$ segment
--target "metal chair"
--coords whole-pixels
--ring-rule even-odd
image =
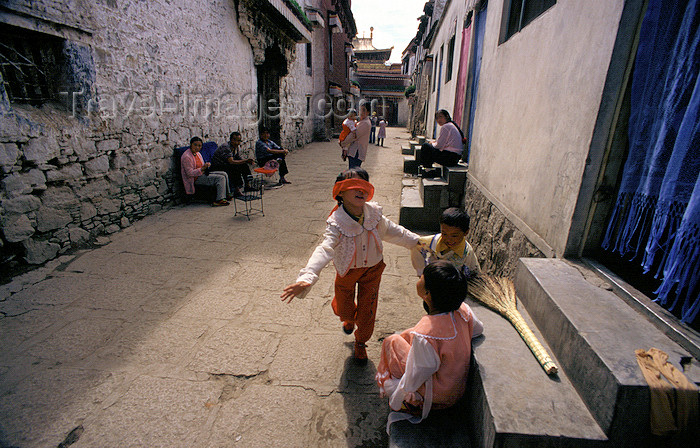
[[[240,214],[246,216],[249,221],[251,215],[259,214],[264,216],[263,201],[264,184],[263,179],[263,174],[255,173],[257,174],[247,175],[247,183],[248,187],[246,192],[242,195],[234,197],[234,217]],[[239,201],[243,202],[244,206],[240,213],[237,209]],[[256,201],[260,202],[256,208]]]

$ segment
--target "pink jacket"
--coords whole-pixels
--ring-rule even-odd
[[[195,187],[194,185],[196,178],[204,174],[202,170],[196,167],[196,157],[203,164],[203,159],[200,153],[193,154],[189,148],[181,155],[181,174],[186,194],[195,194]]]

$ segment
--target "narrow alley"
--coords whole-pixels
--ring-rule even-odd
[[[363,368],[352,363],[352,337],[344,334],[330,307],[335,270],[329,265],[307,298],[284,304],[278,299],[283,286],[293,281],[324,232],[326,216],[333,206],[331,190],[336,174],[345,168],[336,142],[310,144],[288,156],[292,185],[265,192],[264,201],[265,217],[233,217],[233,206],[213,208],[206,204],[175,207],[149,217],[116,234],[103,247],[65,256],[4,286],[0,309],[7,317],[3,318],[0,353],[5,365],[0,376],[0,413],[5,431],[0,438],[8,447],[103,446],[137,447],[337,447],[386,446],[387,403],[379,398],[374,379],[381,337],[412,325],[424,312],[415,293],[415,278],[406,249],[387,244],[376,331],[368,346],[370,362]],[[402,171],[400,146],[409,136],[402,128],[389,129],[386,148],[371,145],[366,167],[376,188],[375,198],[390,219],[398,221]]]

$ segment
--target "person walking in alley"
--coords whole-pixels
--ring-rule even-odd
[[[464,136],[460,128],[453,122],[449,113],[443,109],[439,109],[435,116],[436,121],[441,127],[439,136],[437,141],[429,142],[424,143],[421,148],[419,164],[429,169],[435,161],[444,166],[456,166],[461,158],[464,146]]]
[[[378,123],[376,112],[373,112],[370,119],[371,126],[370,131],[369,143],[375,143],[376,127]]]
[[[349,169],[360,167],[365,158],[369,144],[369,138],[371,126],[369,115],[369,103],[365,102],[360,105],[360,119],[357,124],[355,132],[350,133],[341,144],[342,148],[347,148],[347,156]]]
[[[255,146],[255,153],[258,165],[262,167],[270,160],[277,160],[279,166],[280,184],[289,184],[292,183],[285,178],[288,173],[288,169],[286,163],[285,158],[288,153],[288,149],[283,149],[278,145],[274,141],[270,140],[270,134],[269,129],[262,127],[260,129],[260,137]]]
[[[377,134],[377,146],[381,146],[383,147],[384,140],[386,137],[386,129],[388,125],[387,121],[382,117],[381,117],[378,124],[379,130]]]
[[[203,143],[201,138],[194,136],[190,141],[190,148],[183,153],[181,157],[181,174],[186,194],[192,196],[195,192],[195,185],[216,186],[216,198],[211,206],[225,206],[230,205],[228,201],[232,198],[230,189],[228,176],[225,172],[219,171],[208,171],[211,165],[209,162],[205,163],[200,153]]]
[[[217,171],[223,171],[227,173],[229,177],[229,181],[233,183],[234,187],[234,196],[238,197],[243,195],[242,190],[248,177],[251,173],[249,165],[253,163],[253,159],[242,159],[239,153],[239,149],[242,139],[240,132],[232,132],[228,143],[219,146],[212,156],[212,170]]]
[[[316,247],[307,264],[300,272],[295,282],[285,287],[281,296],[282,300],[291,303],[294,297],[304,297],[317,281],[321,270],[333,259],[336,270],[335,293],[331,306],[334,312],[342,322],[342,330],[350,335],[355,329],[354,359],[360,364],[367,363],[366,343],[372,335],[374,329],[381,275],[386,265],[383,261],[382,240],[411,249],[418,244],[419,236],[386,218],[382,212],[382,207],[375,202],[367,202],[373,197],[374,187],[369,181],[369,174],[363,168],[354,168],[343,172],[336,178],[332,194],[338,204],[329,215],[323,241]]]

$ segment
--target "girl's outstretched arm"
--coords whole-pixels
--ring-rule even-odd
[[[281,297],[283,302],[286,301],[290,304],[293,298],[299,295],[311,285],[306,282],[298,281],[298,282],[291,284],[284,288],[283,292],[280,297]]]

